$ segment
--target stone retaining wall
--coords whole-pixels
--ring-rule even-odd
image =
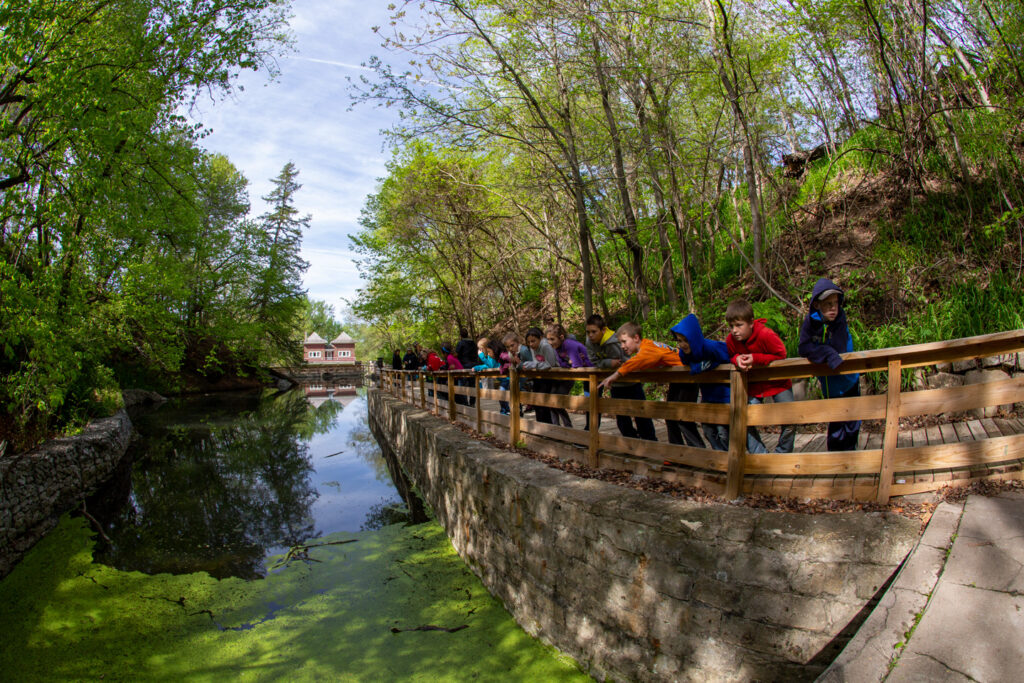
[[[0,578],[7,575],[28,549],[55,526],[60,515],[76,506],[110,475],[127,450],[132,430],[130,419],[124,410],[109,418],[93,421],[78,435],[52,440],[31,451],[0,459]]]
[[[576,477],[471,438],[445,421],[373,389],[368,391],[370,423],[382,446],[394,453],[433,510],[461,557],[526,630],[570,654],[598,679],[655,680],[810,680],[822,671],[848,640],[867,604],[887,582],[916,541],[919,525],[907,519],[884,514],[798,515],[724,505],[699,504]]]

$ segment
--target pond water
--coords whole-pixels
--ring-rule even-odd
[[[205,571],[215,577],[258,578],[266,573],[265,559],[310,539],[338,531],[359,531],[410,520],[367,423],[365,399],[355,387],[309,386],[267,397],[252,393],[222,394],[176,401],[133,418],[140,437],[132,446],[126,467],[86,504],[105,531],[97,547],[96,560],[114,567],[148,573]]]
[[[172,403],[134,419],[142,439],[132,446],[132,461],[86,504],[93,521],[67,515],[0,584],[0,670],[6,680],[454,680],[585,680],[574,662],[524,633],[458,557],[440,526],[424,517],[418,500],[403,501],[367,424],[365,399],[354,390],[320,387],[272,395],[223,395]]]

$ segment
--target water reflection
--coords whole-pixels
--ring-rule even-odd
[[[274,395],[234,394],[179,401],[133,419],[142,438],[132,448],[132,462],[86,504],[90,511],[101,523],[109,540],[99,540],[95,560],[118,568],[148,573],[205,571],[218,578],[233,576],[252,579],[265,575],[265,557],[318,536],[342,530],[355,531],[409,520],[409,514],[392,482],[383,456],[366,423],[366,403],[355,387],[313,386]]]
[[[333,402],[346,406],[357,398],[358,390],[357,386],[346,385],[308,384],[301,387],[309,404],[316,408],[318,408],[326,402]]]

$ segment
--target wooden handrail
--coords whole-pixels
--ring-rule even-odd
[[[440,415],[437,378],[446,378],[447,418],[471,420],[480,432],[489,424],[508,430],[510,442],[518,443],[523,437],[557,439],[585,447],[587,463],[596,468],[608,449],[644,459],[692,467],[721,477],[710,488],[732,498],[744,491],[759,490],[757,477],[836,477],[835,485],[817,483],[801,489],[823,495],[870,497],[884,503],[893,495],[930,489],[919,475],[1008,462],[1024,463],[1024,433],[1004,437],[990,422],[988,431],[958,425],[942,425],[942,432],[973,440],[958,442],[914,439],[913,445],[899,433],[899,417],[957,412],[981,407],[1024,402],[1024,377],[942,389],[900,391],[902,369],[944,362],[1024,351],[1024,329],[955,340],[844,354],[840,372],[796,357],[744,372],[730,368],[693,375],[686,366],[631,373],[624,381],[668,383],[730,383],[732,400],[730,404],[678,403],[611,398],[596,395],[597,383],[610,372],[594,368],[531,370],[406,371],[384,370],[383,389],[416,405],[415,385],[406,375],[418,376],[421,406],[426,407],[426,382],[432,382],[434,397],[433,413]],[[881,447],[862,451],[751,455],[746,452],[747,426],[805,424],[865,419],[886,421]],[[886,395],[747,405],[747,386],[753,381],[886,371]],[[617,415],[730,425],[729,452],[652,442],[599,433],[597,428],[600,415]],[[592,432],[531,422],[525,430],[518,413],[523,403],[542,407],[561,408],[588,413]],[[520,391],[519,380],[537,377],[582,381],[590,391],[587,397]],[[512,408],[509,418],[482,409],[482,399],[507,401]],[[480,388],[480,378],[509,376],[509,392]],[[476,397],[476,409],[455,405],[457,395]],[[474,386],[456,386],[456,379],[475,377]],[[874,477],[866,483],[851,483],[841,477]],[[903,472],[915,470],[919,478],[908,480]],[[932,489],[942,485],[937,475]]]

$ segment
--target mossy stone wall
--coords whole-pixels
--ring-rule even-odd
[[[370,425],[385,449],[392,450],[438,518],[459,554],[528,632],[570,654],[598,679],[654,680],[811,680],[826,667],[850,637],[863,610],[886,583],[916,542],[919,524],[903,517],[881,513],[801,515],[726,505],[700,504],[572,476],[520,455],[478,441],[428,413],[372,388],[368,393]]]

